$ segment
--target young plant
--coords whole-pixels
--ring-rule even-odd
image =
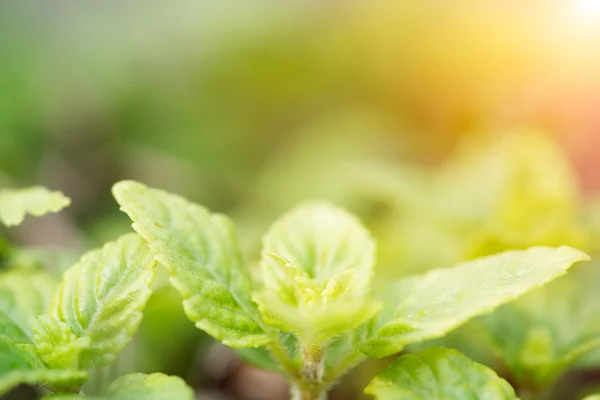
[[[44,271],[16,267],[0,271],[0,395],[23,383],[41,385],[58,394],[73,393],[69,395],[53,395],[52,398],[74,399],[88,378],[88,369],[111,364],[131,339],[142,318],[142,311],[151,293],[150,286],[153,279],[156,262],[153,255],[143,240],[135,234],[128,234],[102,248],[88,252],[74,265],[66,271],[60,284]],[[106,391],[101,399],[139,399],[164,398],[190,400],[194,397],[191,389],[179,378],[155,374],[150,375],[132,374],[117,379]],[[4,190],[0,192],[0,221],[11,226],[19,224],[27,213],[37,215],[58,211],[70,201],[59,192],[50,192],[42,187],[23,190]]]
[[[145,239],[157,258],[170,271],[172,284],[184,297],[183,305],[187,315],[198,327],[230,347],[254,349],[278,365],[290,382],[292,399],[322,400],[344,373],[368,357],[380,358],[398,353],[408,345],[442,336],[472,318],[486,313],[564,274],[573,263],[589,259],[584,253],[569,247],[534,247],[527,250],[506,252],[400,280],[376,284],[372,279],[375,262],[375,245],[372,238],[355,217],[342,209],[327,203],[309,203],[298,207],[273,224],[264,237],[259,277],[256,281],[244,264],[232,223],[223,215],[215,214],[178,196],[131,181],[123,181],[114,186],[113,192],[121,207],[132,219],[134,229]],[[454,352],[442,349],[433,349],[416,356],[403,356],[369,385],[368,392],[382,399],[420,398],[435,399],[463,399],[460,390],[468,390],[471,398],[514,399],[514,390],[491,371]]]

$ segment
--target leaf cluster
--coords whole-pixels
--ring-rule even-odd
[[[0,271],[0,395],[21,384],[41,385],[53,394],[48,397],[54,399],[93,398],[85,395],[69,394],[79,392],[88,377],[89,368],[109,365],[130,341],[141,321],[143,309],[151,293],[150,286],[154,277],[156,262],[155,257],[142,239],[134,234],[128,234],[102,247],[88,252],[66,271],[59,283],[46,271],[15,266]],[[118,379],[106,389],[101,399],[147,399],[154,398],[193,399],[193,393],[180,378],[157,375],[130,374]],[[63,194],[37,187],[23,190],[1,190],[0,195],[0,219],[7,227],[22,223],[25,213],[40,216],[46,213],[58,211],[71,202]]]
[[[187,315],[198,327],[229,346],[239,348],[259,348],[278,365],[292,383],[293,393],[297,398],[317,398],[332,387],[342,374],[368,356],[379,358],[398,353],[410,344],[442,336],[472,318],[486,313],[564,274],[574,262],[588,259],[587,255],[570,247],[533,247],[527,250],[505,252],[380,285],[372,280],[375,263],[375,244],[369,233],[352,214],[329,203],[313,202],[300,205],[275,222],[264,236],[262,256],[257,270],[252,270],[244,263],[231,221],[181,197],[130,180],[116,184],[113,191],[121,207],[132,219],[134,228],[170,272],[171,281],[184,297],[183,304]]]
[[[508,147],[516,164],[507,170],[503,162],[491,159],[501,182],[512,190],[500,189],[492,196],[468,196],[453,193],[456,178],[473,169],[458,162],[449,176],[433,181],[432,189],[445,198],[444,206],[436,205],[427,219],[433,230],[464,237],[466,245],[448,266],[384,281],[375,279],[376,242],[360,220],[348,211],[325,201],[304,202],[275,221],[263,236],[261,254],[257,264],[244,258],[232,221],[182,197],[132,181],[121,181],[112,188],[115,199],[132,220],[135,231],[81,256],[56,283],[44,270],[11,267],[0,271],[0,394],[22,383],[39,384],[51,392],[50,399],[92,398],[83,388],[91,368],[110,365],[130,341],[140,323],[158,263],[167,268],[171,284],[183,297],[182,306],[188,318],[200,329],[226,345],[240,350],[241,357],[281,371],[289,380],[293,399],[323,399],[345,373],[369,357],[377,359],[399,354],[410,346],[443,337],[474,318],[485,327],[512,369],[542,383],[557,376],[563,367],[600,343],[594,329],[580,328],[578,324],[596,314],[585,308],[571,320],[577,342],[561,339],[564,329],[559,324],[531,330],[525,319],[551,304],[569,320],[576,305],[566,305],[539,288],[564,275],[574,263],[590,259],[585,253],[562,243],[586,246],[587,231],[573,221],[574,199],[551,180],[541,180],[532,192],[527,183],[542,175],[516,147]],[[514,389],[490,369],[453,350],[435,346],[415,354],[401,356],[373,379],[364,391],[380,399],[517,399]],[[130,374],[116,380],[100,394],[101,398],[193,398],[193,393],[181,379],[160,374]],[[41,188],[0,191],[0,219],[7,227],[20,223],[26,214],[39,215],[56,211],[70,203],[64,195]],[[550,284],[570,298],[577,286],[578,272]],[[550,147],[539,146],[540,136],[526,136],[541,152],[537,160],[550,164],[554,156]],[[541,208],[560,211],[552,221],[544,221],[544,212],[530,212]],[[498,213],[492,224],[479,224],[491,213]],[[480,234],[466,234],[481,225]],[[402,206],[416,207],[409,198]],[[471,200],[464,207],[459,198]],[[566,172],[556,176],[570,179]]]

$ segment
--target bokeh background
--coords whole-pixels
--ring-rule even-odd
[[[0,1],[0,186],[44,185],[64,191],[74,202],[67,211],[32,221],[5,234],[11,241],[61,255],[46,266],[57,273],[81,252],[129,230],[129,221],[111,198],[110,188],[118,179],[135,179],[185,196],[234,218],[250,266],[256,262],[261,234],[276,217],[300,201],[321,197],[341,204],[358,214],[379,241],[379,278],[387,279],[503,250],[539,244],[574,244],[592,253],[596,248],[596,198],[600,185],[600,0],[421,1],[405,2],[342,0],[315,1],[269,0],[79,2],[59,0],[50,2]],[[179,297],[160,279],[137,337],[112,368],[96,372],[94,383],[99,386],[122,371],[163,372],[184,376],[202,399],[287,399],[287,388],[277,373],[260,371],[203,335],[182,314]],[[360,386],[380,365],[364,367],[331,396],[346,399],[360,397]],[[597,374],[593,357],[584,371],[567,378],[562,388],[595,386]],[[505,377],[529,391],[505,356]],[[28,252],[19,263],[40,262]],[[13,398],[36,395],[24,387]]]

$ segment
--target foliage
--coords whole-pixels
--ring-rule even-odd
[[[385,213],[361,218],[372,227],[373,236],[354,213],[324,200],[302,202],[274,222],[262,237],[262,248],[257,258],[240,243],[232,220],[182,197],[132,180],[122,181],[113,186],[114,198],[133,223],[134,231],[83,255],[57,279],[47,271],[49,264],[63,264],[62,257],[4,244],[0,282],[0,395],[22,384],[39,385],[55,399],[193,398],[194,393],[180,378],[157,374],[126,374],[106,385],[115,375],[97,381],[98,370],[115,363],[136,332],[153,289],[166,284],[166,278],[153,284],[158,264],[166,267],[172,287],[182,296],[184,314],[199,329],[237,351],[243,360],[264,369],[281,372],[289,382],[292,399],[324,399],[348,371],[368,360],[400,356],[374,378],[364,392],[380,399],[544,398],[567,370],[598,365],[600,342],[596,263],[588,263],[563,277],[573,264],[590,258],[582,251],[597,252],[598,227],[595,207],[583,208],[571,169],[551,140],[537,132],[524,131],[519,134],[465,144],[437,172],[400,170],[396,173],[373,164],[359,176],[361,191],[334,190],[341,200],[354,197],[355,205],[386,199]],[[26,213],[36,216],[58,211],[70,201],[59,192],[37,189],[2,190],[0,214],[7,227],[21,223]],[[276,210],[292,199],[282,195]],[[432,339],[445,347],[430,347]],[[383,249],[377,262],[377,243]]]
[[[148,375],[136,373],[120,377],[108,386],[104,394],[100,396],[83,396],[63,394],[54,395],[46,397],[47,400],[67,400],[86,399],[91,400],[95,399],[110,400],[158,400],[162,399],[185,400],[193,400],[194,396],[193,392],[185,383],[181,378],[168,376],[158,373]]]
[[[116,356],[131,339],[141,321],[143,309],[151,293],[150,287],[156,264],[154,256],[140,237],[134,234],[127,234],[99,249],[88,252],[65,272],[59,285],[47,272],[37,269],[15,267],[0,271],[0,395],[21,384],[38,384],[58,393],[78,392],[88,378],[88,371],[91,367],[107,365],[115,360]],[[107,390],[106,395],[116,399],[134,395],[140,398],[148,398],[147,394],[162,392],[183,399],[193,399],[192,392],[178,379],[159,375],[127,376],[114,382]],[[4,192],[8,206],[3,214],[13,224],[21,222],[24,211],[38,215],[57,210],[56,200],[61,198],[44,189],[20,191]],[[24,208],[13,207],[17,198],[22,200],[25,195]]]
[[[594,0],[541,5],[485,4],[478,2],[277,2],[258,0],[239,2],[196,2],[191,0],[165,7],[159,3],[133,7],[124,2],[83,3],[66,2],[50,13],[22,2],[0,2],[0,244],[0,393],[22,382],[39,388],[17,388],[13,394],[21,400],[23,391],[78,391],[85,396],[108,397],[107,384],[122,374],[159,372],[180,375],[201,392],[241,387],[250,367],[226,368],[227,378],[213,378],[212,336],[234,347],[244,363],[285,373],[306,390],[313,387],[302,376],[323,374],[322,389],[339,381],[334,398],[351,399],[389,358],[361,362],[368,355],[418,352],[435,344],[453,348],[496,371],[525,400],[576,400],[596,392],[600,365],[599,271],[597,262],[578,266],[562,277],[561,269],[546,268],[548,284],[530,291],[528,286],[482,298],[476,280],[455,287],[450,276],[474,277],[469,265],[516,250],[526,258],[543,249],[571,246],[596,257],[600,249],[600,203],[593,197],[598,185],[598,60]],[[165,266],[124,272],[139,282],[125,281],[101,295],[110,307],[93,303],[85,274],[102,274],[101,263],[76,261],[83,250],[118,238],[129,229],[129,218],[119,213],[108,191],[114,181],[131,177],[206,205],[197,215],[199,225],[158,234],[151,225],[139,249]],[[37,187],[19,193],[11,188],[41,180],[71,195],[76,206],[62,214],[9,229],[27,216],[56,211],[67,204],[64,195]],[[318,244],[338,246],[352,263],[332,255],[336,265],[317,277],[312,263],[329,256]],[[339,216],[339,229],[305,216],[316,205]],[[227,214],[235,223],[240,242],[227,236],[229,222],[206,221],[209,208]],[[346,209],[357,215],[371,233],[356,234],[356,219]],[[70,265],[77,265],[66,275],[86,284],[70,284],[60,277]],[[514,128],[516,122],[538,127],[550,134]],[[303,204],[267,230],[269,224],[296,204]],[[68,251],[27,246],[66,244]],[[342,380],[337,379],[357,364],[363,365]],[[293,227],[282,222],[299,215]],[[124,302],[120,289],[134,297]],[[460,136],[466,139],[448,153]],[[251,390],[239,397],[255,398]]]
[[[441,168],[428,174],[417,192],[399,191],[395,205],[402,218],[399,227],[392,222],[383,232],[381,241],[386,265],[401,256],[423,269],[430,269],[432,261],[450,263],[512,249],[526,248],[531,246],[567,244],[594,253],[598,248],[598,224],[595,218],[595,202],[590,206],[583,202],[572,167],[557,144],[546,135],[538,131],[524,130],[509,134],[465,140]],[[455,347],[480,361],[499,369],[506,369],[511,381],[536,393],[542,392],[565,373],[583,363],[588,366],[600,366],[597,351],[589,353],[600,346],[600,327],[596,305],[600,299],[596,287],[599,277],[596,263],[582,267],[565,277],[475,320],[466,330],[454,334],[437,344]],[[430,233],[418,238],[429,246],[414,246],[407,252],[402,251],[403,244],[413,245],[415,241],[402,232],[413,232],[412,227],[418,224],[418,232]],[[430,255],[427,247],[432,246],[442,249],[435,255]],[[391,186],[403,187],[403,182],[391,180]],[[478,335],[484,340],[472,340]]]
[[[490,369],[474,362],[456,351],[433,347],[415,355],[406,355],[399,358],[377,376],[364,391],[379,400],[442,400],[483,399],[516,400],[517,398],[513,389],[505,380],[500,378]]]
[[[381,287],[371,285],[374,243],[365,229],[354,217],[342,209],[326,203],[310,203],[299,206],[274,223],[264,238],[260,280],[252,281],[250,274],[243,266],[232,224],[226,217],[209,211],[178,196],[131,181],[123,181],[114,186],[113,192],[122,209],[131,217],[134,229],[145,239],[160,261],[169,268],[174,286],[181,292],[188,317],[209,334],[233,347],[266,347],[291,381],[293,396],[304,399],[321,398],[339,378],[340,374],[363,359],[363,352],[374,357],[381,357],[399,352],[408,344],[440,336],[475,316],[488,312],[565,273],[574,262],[589,259],[584,253],[566,246],[557,248],[537,247],[522,251],[509,251],[453,267],[406,278]],[[340,353],[333,343],[349,339],[353,344]],[[290,333],[293,345],[288,347]]]

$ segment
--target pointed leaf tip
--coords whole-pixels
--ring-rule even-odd
[[[528,292],[543,285],[564,274],[576,262],[590,260],[587,254],[567,246],[557,248],[543,247],[533,247],[527,250],[513,250],[463,263],[454,267],[434,270],[422,275],[408,278],[388,284],[379,291],[380,295],[387,307],[376,317],[371,327],[371,337],[362,350],[373,357],[383,357],[400,351],[405,345],[439,337],[474,317],[490,312],[499,306],[514,300]]]

